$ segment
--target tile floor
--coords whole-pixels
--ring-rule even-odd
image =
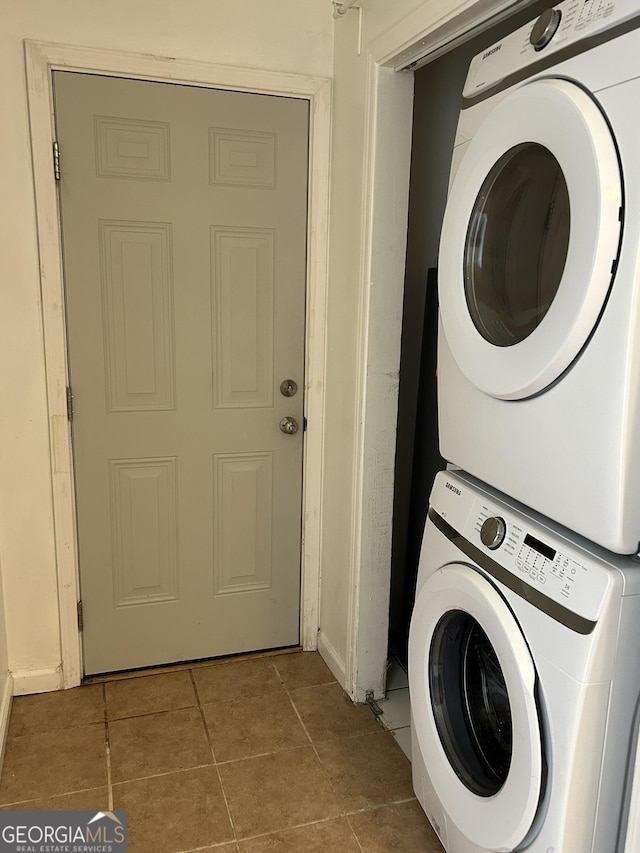
[[[2,809],[125,809],[129,812],[130,853],[181,853],[185,851],[221,851],[225,853],[381,853],[442,853],[442,849],[413,795],[409,760],[367,707],[355,706],[347,699],[318,654],[301,652],[231,661],[86,685],[69,691],[20,697],[14,700],[0,788]]]
[[[387,694],[385,698],[378,701],[377,705],[381,712],[379,719],[383,726],[394,737],[409,760],[411,760],[410,703],[407,674],[400,662],[392,657],[387,674]]]

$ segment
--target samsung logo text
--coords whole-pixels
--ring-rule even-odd
[[[483,54],[482,58],[483,60],[498,52],[502,47],[502,43],[488,50]]]

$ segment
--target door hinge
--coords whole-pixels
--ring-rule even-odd
[[[77,615],[78,629],[80,632],[83,631],[84,626],[83,613],[83,604],[80,599],[77,603]]]
[[[56,181],[59,181],[61,176],[60,169],[60,155],[59,146],[56,140],[53,143],[53,158],[54,176]]]
[[[68,420],[72,422],[73,416],[73,397],[72,392],[70,386],[66,386],[66,399]]]
[[[303,432],[306,432],[307,430],[307,420],[306,416],[303,416]]]

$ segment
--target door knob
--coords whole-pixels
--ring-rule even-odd
[[[282,432],[288,435],[292,435],[296,433],[299,429],[297,421],[292,417],[287,416],[287,417],[282,418],[279,424],[279,427]]]

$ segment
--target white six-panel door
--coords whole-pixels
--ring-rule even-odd
[[[299,614],[307,184],[308,104],[300,100],[62,72],[54,73],[56,123],[61,159],[60,187],[70,374],[74,408],[73,438],[86,673],[95,673],[295,644],[299,641]],[[301,427],[294,435],[279,430],[283,417],[293,417]],[[286,379],[297,384],[297,394],[285,397],[279,388]]]

